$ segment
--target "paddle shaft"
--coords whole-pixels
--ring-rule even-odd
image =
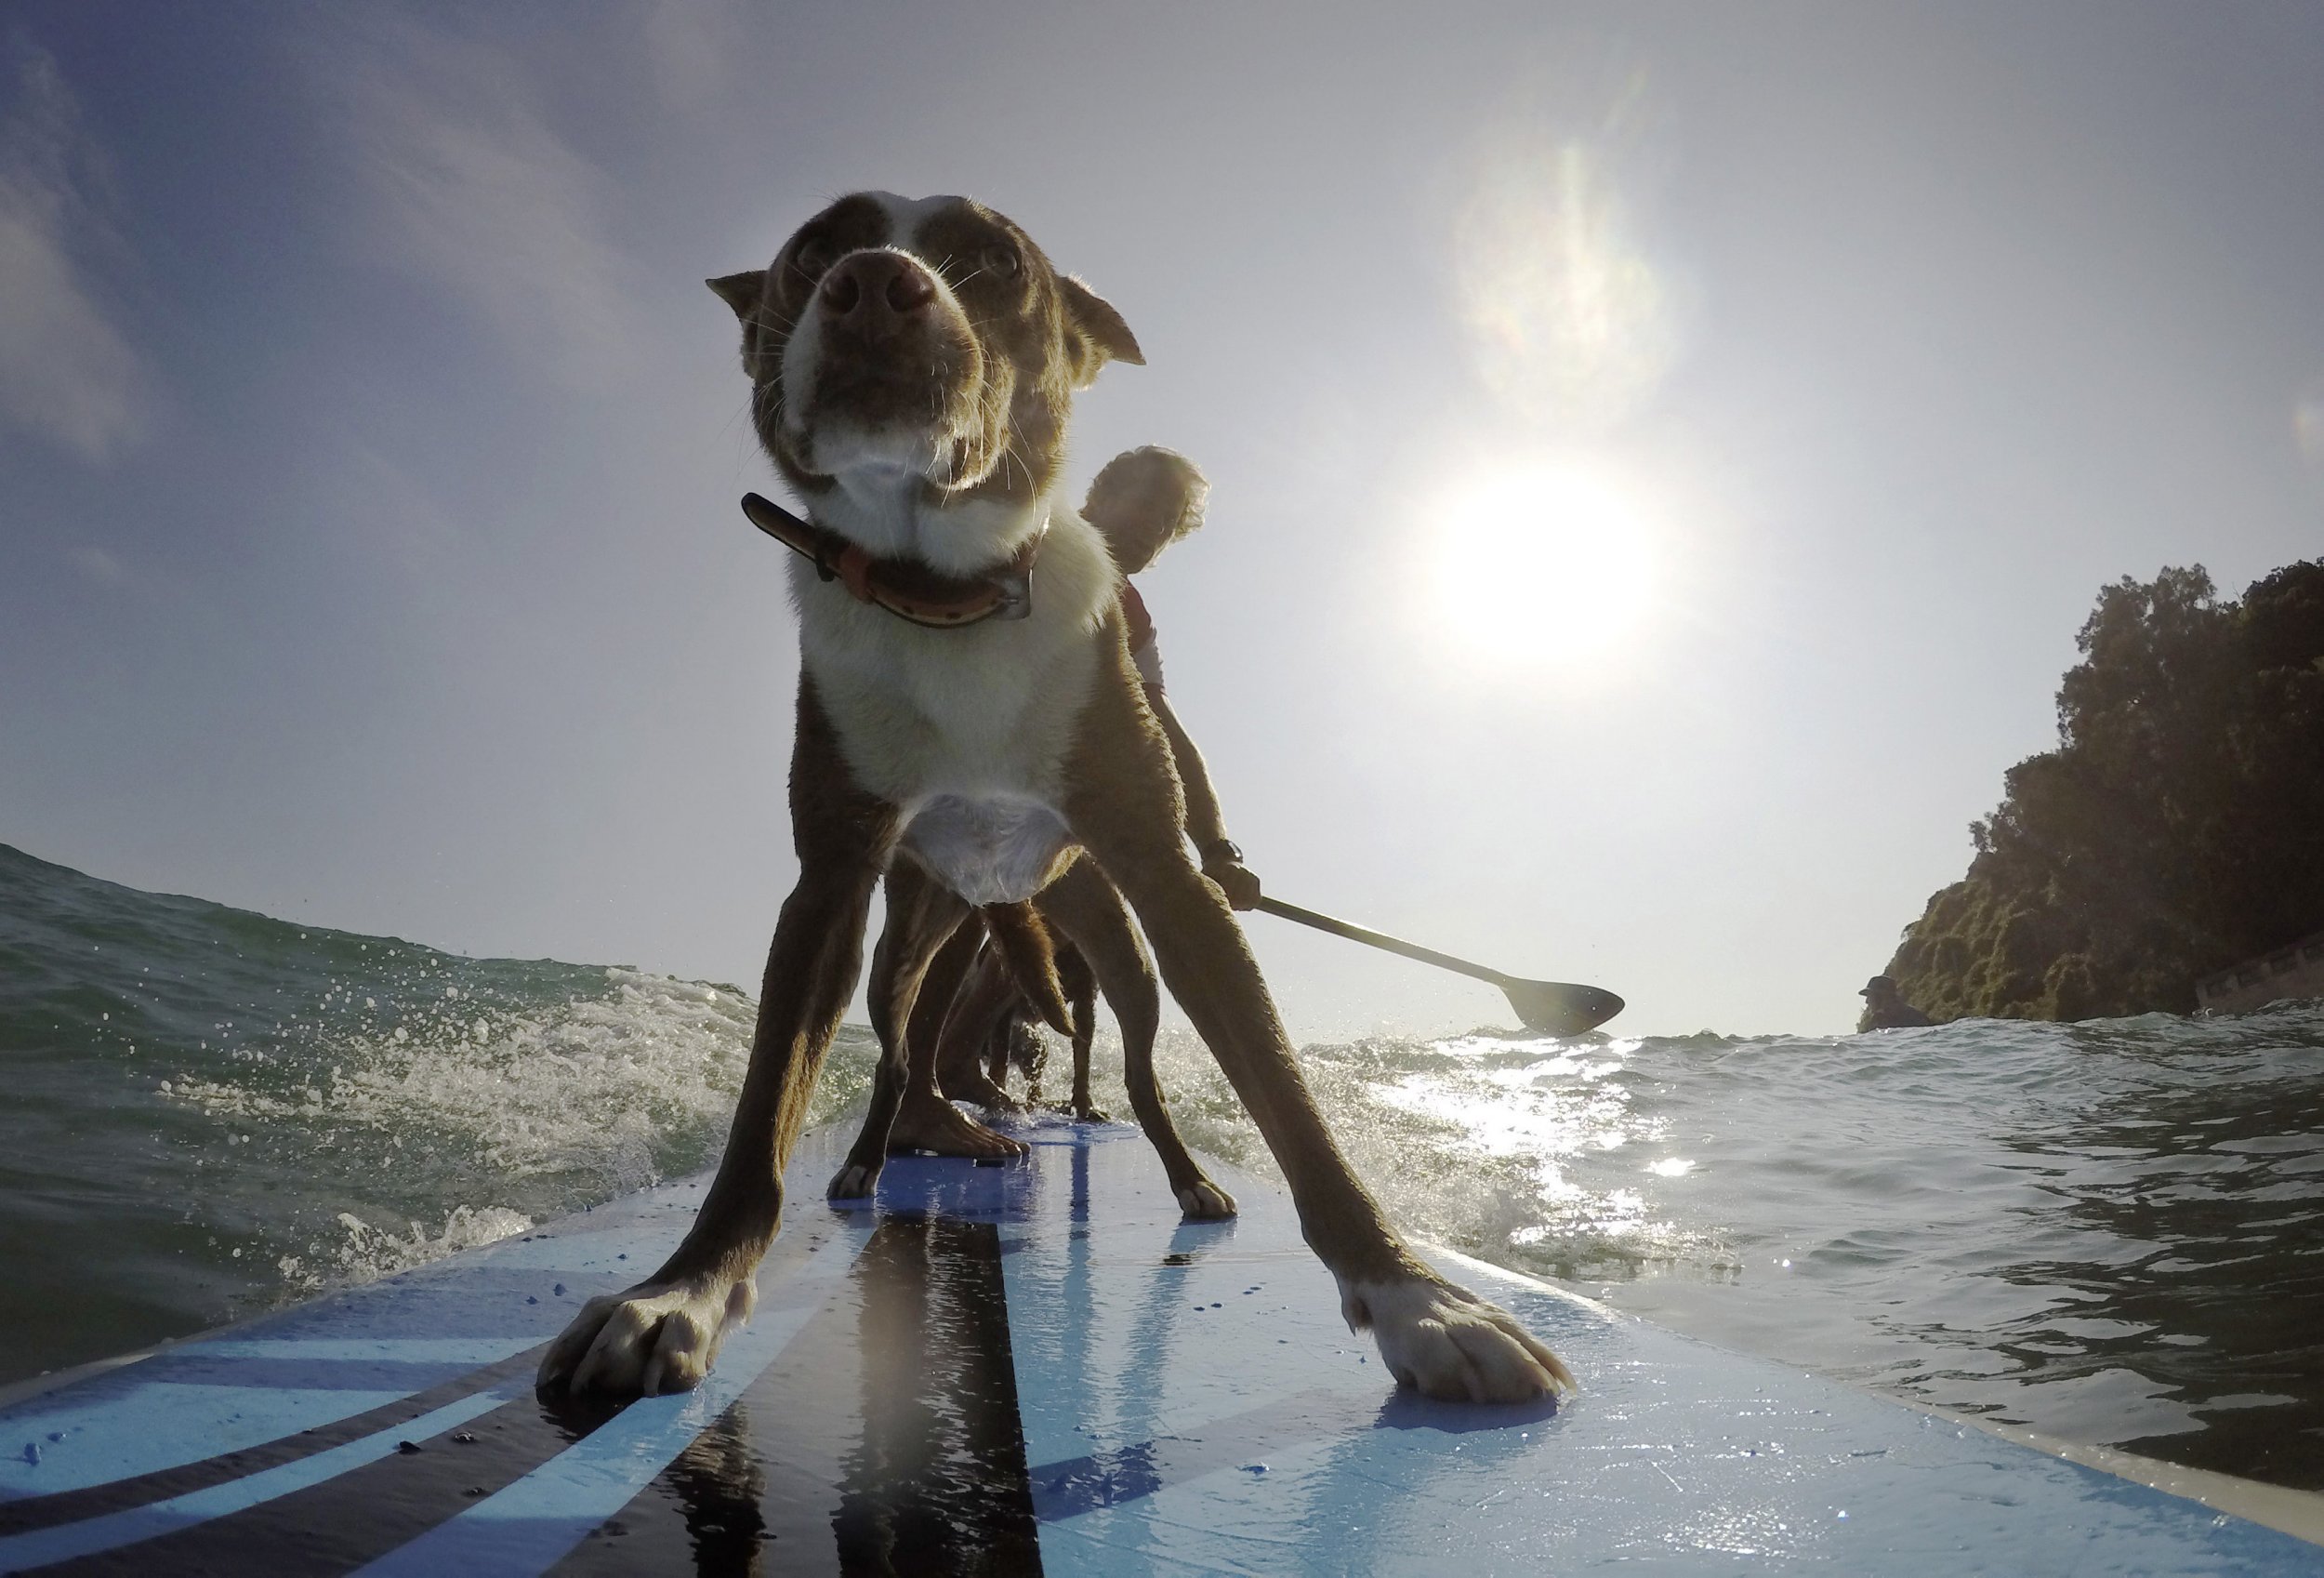
[[[1254,907],[1259,910],[1352,940],[1476,978],[1505,988],[1515,979],[1501,972],[1347,922],[1271,897],[1261,897]]]

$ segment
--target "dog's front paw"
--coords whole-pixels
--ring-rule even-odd
[[[1187,1220],[1203,1221],[1230,1219],[1237,1215],[1237,1206],[1233,1198],[1206,1176],[1175,1192],[1183,1215]]]
[[[536,1386],[542,1392],[592,1392],[617,1398],[693,1390],[707,1372],[726,1334],[747,1320],[756,1300],[755,1279],[746,1275],[738,1279],[721,1277],[643,1282],[618,1293],[591,1298],[550,1346],[537,1372]]]
[[[1342,1282],[1342,1311],[1352,1330],[1370,1329],[1385,1364],[1399,1385],[1438,1400],[1512,1404],[1574,1389],[1577,1382],[1562,1361],[1508,1312],[1458,1286],[1418,1275],[1392,1282]]]

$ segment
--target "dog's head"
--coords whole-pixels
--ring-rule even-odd
[[[1143,361],[1135,339],[1116,310],[1074,279],[1060,273],[1020,227],[979,203],[957,196],[913,200],[867,192],[839,199],[794,233],[769,268],[708,281],[741,319],[743,366],[754,384],[754,423],[766,448],[820,520],[878,552],[911,549],[937,561],[984,556],[999,543],[931,540],[949,534],[916,529],[932,512],[979,524],[971,537],[1020,536],[1057,478],[1073,391],[1089,384],[1107,360]]]

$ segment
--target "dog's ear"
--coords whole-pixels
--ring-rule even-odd
[[[748,326],[762,303],[768,271],[761,269],[707,279],[705,284],[727,303],[745,325]]]
[[[1059,275],[1058,282],[1066,322],[1078,345],[1075,380],[1077,387],[1087,387],[1108,360],[1141,365],[1145,361],[1135,338],[1118,311],[1072,276]]]

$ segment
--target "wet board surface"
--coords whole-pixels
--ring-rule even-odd
[[[1301,1246],[1287,1200],[1263,1184],[1221,1173],[1245,1212],[1235,1223],[1184,1225],[1136,1130],[1058,1122],[1019,1128],[1035,1153],[1008,1166],[898,1158],[874,1203],[838,1210],[820,1199],[845,1136],[810,1136],[793,1171],[787,1227],[761,1278],[760,1307],[698,1392],[614,1407],[541,1403],[530,1388],[538,1349],[582,1301],[651,1271],[691,1219],[701,1181],[664,1187],[416,1272],[183,1344],[0,1408],[0,1572],[523,1574],[882,1572],[1539,1574],[1621,1564],[1624,1571],[1716,1572],[1778,1563],[1845,1573],[2324,1573],[2324,1548],[1782,1366],[1729,1353],[1472,1263],[1444,1263],[1450,1275],[1517,1311],[1569,1361],[1585,1389],[1559,1410],[1433,1405],[1393,1391],[1367,1341],[1343,1330],[1331,1280]]]

